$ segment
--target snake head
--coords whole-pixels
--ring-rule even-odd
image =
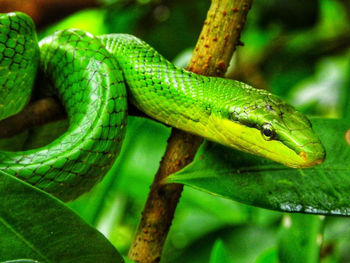
[[[212,127],[218,135],[214,140],[231,147],[268,158],[290,167],[299,168],[311,167],[316,165],[322,163],[325,157],[325,151],[323,146],[318,137],[313,130],[311,123],[307,118],[293,107],[285,102],[280,98],[265,91],[252,88],[240,82],[240,86],[231,98],[230,96],[225,97],[225,102],[219,110],[220,114],[212,114],[211,117],[215,127]]]

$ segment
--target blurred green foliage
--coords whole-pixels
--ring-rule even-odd
[[[299,263],[297,262],[314,263],[319,262],[320,253],[319,252],[322,241],[322,222],[325,218],[322,216],[310,216],[299,214],[294,214],[292,215],[284,215],[279,235],[278,250],[279,257],[281,262],[291,262]]]
[[[301,2],[297,0],[254,1],[241,39],[246,46],[237,49],[227,76],[247,82],[258,88],[266,88],[283,97],[305,113],[325,117],[337,117],[350,116],[350,9],[344,0],[317,0]],[[350,235],[348,218],[326,217],[323,221],[308,215],[300,217],[245,205],[185,187],[164,251],[162,262],[172,263],[221,262],[217,259],[225,256],[225,262],[257,262],[262,263],[282,262],[349,262]],[[103,233],[123,255],[127,253],[153,178],[165,148],[170,129],[160,124],[140,118],[130,117],[127,135],[121,154],[113,168],[102,182],[89,193],[69,204],[83,219]],[[105,1],[106,7],[80,12],[42,31],[40,38],[58,29],[75,27],[87,30],[94,34],[118,32],[134,34],[149,43],[170,60],[176,59],[177,63],[185,66],[199,35],[210,1],[204,0],[137,0]],[[43,144],[45,129],[39,129],[35,139],[26,140],[26,134],[18,136],[11,142],[1,142],[6,149],[24,144],[28,147]],[[293,261],[291,255],[300,249],[298,261]],[[286,218],[296,223],[286,230]],[[57,124],[61,132],[64,124]]]

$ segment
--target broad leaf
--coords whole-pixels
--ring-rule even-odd
[[[7,261],[22,258],[26,258],[41,262],[59,262],[63,263],[70,262],[124,262],[119,254],[103,235],[88,225],[79,217],[62,203],[62,202],[46,193],[35,188],[11,176],[1,173],[0,175],[0,261]]]
[[[168,177],[166,183],[182,183],[210,193],[252,205],[280,211],[338,215],[350,215],[350,147],[344,139],[344,135],[349,126],[344,120],[318,119],[313,121],[313,126],[327,150],[327,157],[324,163],[313,168],[303,169],[297,169],[289,168],[265,159],[237,151],[212,143],[207,143],[203,145],[197,154],[194,162],[182,170]]]

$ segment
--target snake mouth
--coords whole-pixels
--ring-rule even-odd
[[[325,160],[326,154],[321,144],[319,144],[317,145],[319,149],[315,149],[317,150],[311,152],[301,151],[299,154],[299,155],[303,161],[299,168],[306,168],[315,166],[321,164]]]
[[[208,139],[239,150],[264,157],[292,168],[308,168],[322,163],[325,158],[325,151],[321,143],[318,139],[307,143],[302,146],[294,145],[289,145],[284,142],[276,140],[265,140],[261,134],[261,132],[255,128],[250,127],[218,117],[211,116],[211,122],[208,122],[207,131],[210,131]],[[315,138],[315,136],[310,138]]]

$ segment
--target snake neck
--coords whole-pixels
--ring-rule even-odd
[[[244,83],[227,79],[211,77],[206,77],[197,75],[175,66],[167,60],[145,42],[133,36],[124,34],[111,34],[99,37],[106,49],[116,57],[123,71],[127,84],[129,100],[138,108],[151,117],[161,122],[169,125],[201,136],[213,141],[216,141],[231,146],[217,129],[216,125],[220,126],[219,121],[221,120],[228,119],[229,111],[235,105],[237,109],[242,105],[248,105],[252,103],[250,93],[259,93]],[[243,119],[246,113],[237,111],[239,116],[234,116]]]
[[[145,42],[133,36],[124,34],[113,34],[99,37],[106,49],[116,57],[122,69],[127,85],[129,100],[139,109],[151,117],[163,123],[192,133],[203,134],[200,130],[204,129],[212,110],[213,104],[209,102],[207,95],[208,92],[206,88],[210,83],[210,79],[197,75],[175,66],[167,60]]]

